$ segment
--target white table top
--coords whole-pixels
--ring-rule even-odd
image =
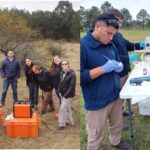
[[[140,63],[136,64],[134,68],[129,76],[129,77],[122,89],[120,93],[120,98],[125,99],[132,99],[132,104],[136,103],[148,97],[150,97],[150,82],[145,82],[147,81],[143,82],[144,83],[140,86],[141,85],[136,86],[130,85],[130,79],[132,78],[144,76],[143,73],[143,68],[144,62],[138,62]],[[148,74],[149,76],[150,74],[149,74],[150,72],[148,72]]]

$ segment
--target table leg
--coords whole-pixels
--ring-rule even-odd
[[[134,139],[133,126],[132,120],[131,107],[131,99],[126,99],[127,101],[128,106],[129,120],[129,126],[130,132],[131,142],[132,150],[134,150]]]

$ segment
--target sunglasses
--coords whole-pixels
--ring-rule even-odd
[[[112,26],[117,29],[119,28],[118,20],[114,19],[106,19],[102,20],[104,19],[100,19],[96,21],[102,21],[106,23],[106,25],[111,26]]]
[[[117,30],[119,28],[118,21],[114,19],[109,19],[105,21],[107,25],[115,27]]]

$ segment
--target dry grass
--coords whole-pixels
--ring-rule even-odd
[[[73,114],[75,122],[75,126],[67,126],[67,128],[61,131],[57,130],[57,118],[55,118],[56,111],[52,113],[53,112],[47,112],[46,114],[42,115],[41,116],[41,126],[38,137],[33,139],[31,138],[11,138],[7,137],[6,133],[6,129],[4,126],[0,126],[0,149],[6,148],[17,149],[24,148],[29,149],[33,148],[38,149],[72,149],[80,149],[80,117],[79,96],[80,91],[79,82],[79,44],[73,43],[66,43],[61,46],[65,48],[66,54],[64,57],[70,62],[70,66],[76,71],[77,75],[77,89],[73,104]],[[22,77],[19,79],[18,86],[18,90],[19,100],[28,100],[28,90],[25,84],[25,79],[22,73]],[[47,65],[47,60],[51,61],[51,56],[47,56],[47,52],[44,52],[44,49],[47,45],[48,41],[41,41],[43,42],[33,43],[37,46],[38,50],[40,50],[40,46],[38,49],[38,46],[42,45],[41,47],[42,55],[39,56],[44,57],[45,58],[45,62]],[[11,113],[12,111],[12,92],[10,88],[6,99],[5,114],[7,113]],[[55,95],[53,95],[53,96],[57,110],[58,112],[58,106]],[[2,88],[2,79],[0,79],[0,92]],[[1,54],[0,56],[0,61],[4,58]],[[40,108],[41,106],[41,102],[40,100],[39,107]]]

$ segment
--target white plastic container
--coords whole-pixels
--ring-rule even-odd
[[[150,97],[148,98],[147,98],[143,100],[138,103],[139,111],[140,114],[143,115],[150,115]]]

